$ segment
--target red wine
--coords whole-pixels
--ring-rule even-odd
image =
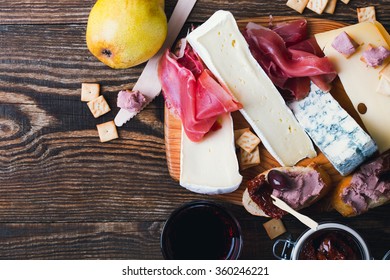
[[[162,250],[163,254],[166,259],[225,259],[234,259],[238,258],[242,243],[239,225],[235,219],[225,210],[221,206],[208,202],[201,201],[188,204],[175,211],[168,220],[164,228],[161,241]]]

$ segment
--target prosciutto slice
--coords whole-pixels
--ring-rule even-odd
[[[168,107],[181,119],[184,131],[190,140],[194,142],[198,142],[202,140],[205,134],[210,131],[218,128],[216,122],[219,115],[241,109],[242,105],[234,99],[232,95],[219,84],[212,75],[210,71],[205,68],[202,62],[189,45],[186,45],[184,52],[181,57],[178,57],[167,50],[159,62],[158,75],[162,86],[163,94]]]
[[[294,45],[306,39],[307,37],[307,21],[304,19],[300,19],[298,20],[292,21],[288,23],[284,22],[276,24],[275,26],[271,26],[270,29],[276,33],[282,38],[285,43],[287,47],[293,45]]]
[[[306,31],[306,21],[298,20],[271,29],[252,23],[248,23],[244,32],[244,36],[248,43],[252,54],[276,86],[280,89],[285,100],[289,100],[294,99],[299,100],[303,98],[308,94],[310,87],[310,80],[314,82],[318,87],[325,91],[329,91],[331,81],[335,78],[337,74],[328,58],[322,56],[322,52],[314,40],[303,41]],[[288,35],[289,28],[292,35]]]

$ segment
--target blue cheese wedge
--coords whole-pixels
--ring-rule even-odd
[[[203,24],[197,28],[187,36],[187,40],[218,80],[227,87],[243,106],[241,112],[272,156],[283,166],[292,166],[303,158],[317,156],[311,141],[297,121],[276,88],[261,67],[253,57],[245,40],[238,28],[237,24],[232,14],[226,11],[218,11]]]
[[[242,181],[242,177],[239,173],[239,166],[235,150],[233,124],[230,114],[223,114],[220,119],[221,128],[215,131],[209,132],[201,142],[194,142],[190,141],[182,129],[181,143],[180,176],[180,185],[193,192],[205,194],[219,194],[232,192],[238,188]]]
[[[371,138],[343,108],[339,104],[330,93],[324,92],[315,85],[311,83],[311,90],[308,96],[302,100],[292,102],[289,105],[299,122],[305,129],[314,142],[342,176],[346,175],[350,173],[369,157],[378,150],[375,143]]]

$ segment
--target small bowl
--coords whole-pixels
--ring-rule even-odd
[[[281,259],[289,259],[293,260],[308,259],[317,259],[315,258],[310,258],[309,255],[314,257],[324,257],[324,254],[317,254],[320,244],[323,244],[322,249],[326,251],[330,240],[339,247],[337,251],[333,250],[333,259],[343,259],[341,258],[352,259],[369,260],[371,259],[369,250],[363,238],[354,230],[348,226],[336,223],[324,223],[319,225],[317,229],[308,229],[295,241],[284,239],[280,239],[275,242],[273,248],[273,253],[276,258]],[[328,259],[332,259],[332,253],[328,254],[325,254]],[[281,247],[282,249],[281,253],[278,252]]]
[[[243,243],[242,239],[241,228],[235,217],[228,211],[220,205],[207,201],[193,201],[182,206],[175,210],[166,221],[162,231],[160,242],[162,254],[165,259],[187,260],[204,259],[224,259],[229,260],[238,259],[240,255]]]

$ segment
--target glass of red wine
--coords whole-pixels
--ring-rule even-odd
[[[212,202],[206,201],[194,201],[181,206],[172,213],[165,223],[161,236],[161,247],[162,253],[165,259],[188,260],[238,259],[240,255],[243,244],[240,225],[237,220],[222,206]]]

